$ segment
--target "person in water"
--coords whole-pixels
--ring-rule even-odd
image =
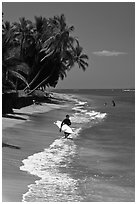
[[[69,115],[66,115],[66,118],[62,121],[60,131],[61,133],[62,127],[64,124],[65,124],[69,126],[71,125],[71,122],[69,118]],[[65,136],[66,139],[68,137],[70,133],[64,132]]]
[[[115,106],[116,105],[113,99],[112,101],[112,106]]]

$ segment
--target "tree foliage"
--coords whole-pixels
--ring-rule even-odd
[[[65,79],[63,78],[67,76],[67,72],[76,64],[85,71],[88,65],[87,61],[89,57],[85,54],[83,54],[83,49],[80,45],[77,39],[70,34],[74,31],[74,26],[69,27],[66,23],[65,17],[62,13],[62,15],[47,19],[42,17],[35,17],[35,22],[25,19],[24,17],[19,19],[19,22],[15,22],[11,24],[8,22],[3,22],[2,29],[2,48],[3,56],[2,54],[3,80],[3,88],[4,90],[8,88],[22,89],[26,90],[28,87],[32,91],[41,86],[50,86],[55,87],[60,79]]]

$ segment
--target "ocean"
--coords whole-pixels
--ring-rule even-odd
[[[58,136],[55,135],[55,139],[52,144],[51,144],[42,151],[29,156],[23,160],[20,170],[25,171],[30,174],[37,176],[35,183],[29,185],[28,190],[22,197],[22,201],[29,202],[135,202],[135,94],[134,90],[121,90],[123,89],[105,90],[54,90],[54,92],[61,94],[66,101],[67,107],[61,110],[57,110],[52,114],[58,115],[58,119],[62,121],[64,115],[69,114],[72,124],[71,126],[74,132],[71,136],[73,139],[63,139],[63,133],[59,133],[58,128],[55,126]],[[43,121],[46,116],[46,112],[39,115]],[[115,106],[113,106],[112,100],[115,102]],[[57,121],[51,121],[52,124]]]

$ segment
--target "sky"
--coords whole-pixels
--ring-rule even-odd
[[[52,17],[55,15],[65,14],[67,25],[72,27],[72,24],[75,28],[75,31],[71,34],[79,39],[80,44],[83,48],[84,53],[88,55],[89,59],[88,61],[89,65],[85,72],[77,66],[73,67],[73,69],[67,73],[67,77],[62,81],[60,80],[56,88],[77,89],[98,89],[102,88],[106,89],[121,88],[135,88],[135,10],[134,12],[135,6],[134,2],[2,2],[2,10],[4,14],[4,20],[7,20],[11,22],[19,21],[19,17],[24,17],[27,19],[34,21],[34,16],[42,16],[48,18]]]

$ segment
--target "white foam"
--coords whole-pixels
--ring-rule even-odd
[[[77,113],[75,114],[71,117],[72,124],[73,123],[82,123],[80,124],[84,123],[87,123],[91,120],[89,118],[82,115],[82,114]]]
[[[21,166],[20,169],[24,171],[28,171],[29,173],[37,176],[43,178],[45,177],[45,172],[43,175],[43,171],[40,170],[44,167],[44,168],[49,169],[54,166],[60,165],[60,164],[63,160],[64,162],[66,157],[70,157],[71,155],[75,154],[76,145],[68,145],[68,140],[66,144],[66,140],[62,139],[57,139],[51,144],[49,148],[44,150],[43,152],[37,153],[33,155],[28,157],[28,158],[23,160],[24,166]]]
[[[72,123],[80,123],[78,124],[82,123],[80,124],[85,123],[87,123],[94,120],[98,120],[99,123],[101,119],[102,121],[106,116],[108,114],[99,112],[92,110],[93,111],[89,111],[84,107],[85,103],[87,107],[88,105],[86,101],[83,101],[77,100],[77,104],[76,102],[75,107],[71,108],[76,112],[71,116],[71,119]]]
[[[73,109],[73,110],[82,112],[86,112],[88,111],[83,109],[82,110],[83,106],[77,106],[71,109]]]
[[[66,173],[62,173],[59,168],[63,168],[67,169],[72,161],[72,159],[77,153],[77,147],[74,143],[73,141],[60,138],[61,139],[56,139],[50,146],[49,148],[44,150],[43,152],[37,153],[23,160],[24,165],[20,167],[20,170],[29,172],[30,174],[35,175],[41,178],[41,179],[37,181],[33,184],[29,185],[29,191],[23,195],[23,201],[36,201],[55,201],[53,202],[60,201],[80,201],[81,199],[77,192],[77,186],[78,180],[71,178],[71,176]],[[76,129],[75,131],[75,135],[79,133],[80,129]]]
[[[79,103],[76,105],[84,105],[88,102],[80,101],[76,101]]]
[[[94,120],[99,119],[100,119],[100,120],[105,118],[107,114],[106,113],[102,113],[94,111],[88,111],[90,112],[86,111],[79,111],[79,113],[77,112],[72,115],[71,118],[72,123],[87,123]]]

